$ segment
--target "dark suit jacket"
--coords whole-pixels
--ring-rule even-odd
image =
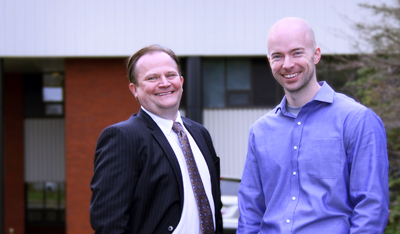
[[[141,110],[126,121],[118,123],[107,128],[103,131],[98,140],[95,154],[94,173],[91,183],[92,192],[90,211],[90,220],[95,233],[113,234],[120,233],[148,234],[155,233],[172,233],[179,223],[183,206],[183,185],[181,173],[178,161],[168,141],[161,130],[148,114]],[[210,172],[216,217],[215,216],[217,233],[222,233],[221,203],[219,181],[220,172],[219,159],[216,154],[208,131],[201,125],[182,116],[183,123],[196,142],[204,157]]]

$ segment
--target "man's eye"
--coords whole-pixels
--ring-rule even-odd
[[[279,55],[274,55],[272,58],[275,60],[277,60],[281,58],[281,56]]]
[[[149,77],[148,80],[155,80],[157,78],[155,77]]]

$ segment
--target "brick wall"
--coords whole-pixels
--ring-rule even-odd
[[[24,190],[24,153],[23,112],[23,79],[21,74],[5,74],[4,81],[4,154],[4,201],[4,233],[8,234],[10,228],[14,228],[14,233],[25,233],[25,213]]]
[[[106,127],[117,122],[128,119],[131,115],[139,110],[139,105],[130,92],[128,86],[128,81],[125,70],[125,59],[113,58],[108,59],[67,59],[65,66],[65,120],[66,124],[65,128],[66,132],[66,230],[68,234],[78,234],[93,233],[89,220],[89,209],[91,193],[90,188],[90,181],[93,174],[94,152],[97,140],[102,130]]]

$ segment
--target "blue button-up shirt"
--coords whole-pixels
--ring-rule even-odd
[[[382,233],[386,225],[389,211],[388,162],[385,131],[381,119],[369,109],[346,96],[335,92],[327,83],[321,82],[321,88],[312,101],[303,106],[297,117],[286,111],[286,98],[274,109],[254,123],[250,131],[247,157],[238,198],[240,214],[238,233],[292,233],[301,234],[322,233],[326,234],[363,233]]]

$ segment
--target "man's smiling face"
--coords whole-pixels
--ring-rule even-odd
[[[273,75],[279,84],[280,83],[285,90],[286,94],[291,93],[298,93],[304,90],[307,90],[310,85],[310,82],[317,82],[316,80],[315,65],[320,61],[320,49],[315,44],[313,37],[307,27],[300,27],[292,22],[284,22],[272,29],[268,37],[268,48],[269,54],[268,58]]]
[[[183,84],[183,77],[181,77],[176,63],[169,55],[163,52],[153,52],[155,53],[146,54],[139,58],[136,65],[137,79],[138,86],[132,83],[130,85],[131,91],[145,109],[161,117],[168,119],[174,119],[178,110],[183,90],[182,86]]]

